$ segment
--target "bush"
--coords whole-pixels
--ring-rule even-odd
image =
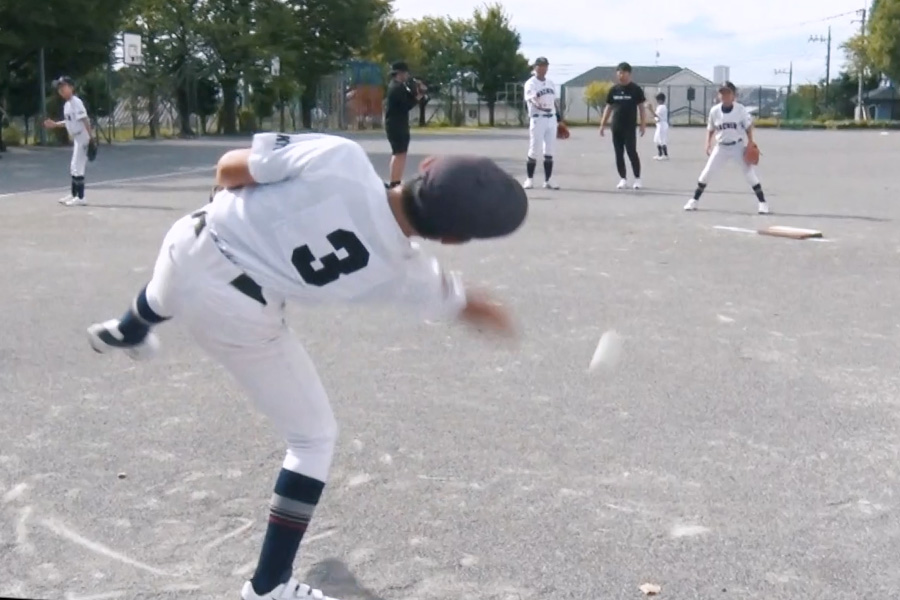
[[[9,125],[3,129],[2,136],[3,142],[6,146],[13,147],[17,147],[22,145],[24,140],[23,132],[15,125]]]
[[[257,131],[257,119],[252,109],[245,108],[240,111],[238,118],[239,120],[239,131],[243,133],[253,133]]]

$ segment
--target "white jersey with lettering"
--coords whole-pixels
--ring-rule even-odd
[[[69,134],[74,141],[85,143],[89,142],[89,136],[82,120],[88,117],[85,107],[81,99],[74,94],[64,105],[64,118],[65,126]]]
[[[549,111],[555,113],[557,96],[555,84],[549,79],[545,77],[544,80],[540,80],[536,75],[534,75],[526,81],[524,88],[524,94],[527,107],[533,114],[540,114],[541,111]]]
[[[715,138],[718,144],[731,145],[747,141],[746,131],[752,126],[752,117],[744,105],[734,101],[730,110],[726,111],[721,103],[714,105],[710,110],[707,129],[715,133]]]
[[[249,161],[250,174],[259,185],[219,192],[206,210],[206,223],[214,242],[228,259],[261,286],[301,303],[356,302],[403,302],[428,319],[456,317],[465,305],[465,293],[459,276],[444,271],[436,259],[423,252],[401,230],[389,206],[384,185],[363,149],[355,142],[341,137],[321,134],[294,135],[267,133],[254,135]]]

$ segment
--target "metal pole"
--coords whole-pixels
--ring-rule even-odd
[[[831,51],[832,44],[831,25],[828,29],[827,44],[826,67],[825,96],[824,102],[827,109],[829,101],[830,77]]]
[[[862,57],[858,57],[860,58],[857,71],[858,77],[858,90],[856,116],[856,120],[861,121],[866,120],[863,102],[863,77],[864,67]],[[864,43],[866,19],[866,9],[860,9],[861,18],[860,22],[861,26],[860,34]]]
[[[39,110],[41,122],[41,126],[39,130],[40,142],[42,146],[46,144],[46,131],[43,126],[43,122],[46,118],[46,85],[45,62],[45,57],[44,48],[42,46],[39,52],[39,79],[40,97]]]

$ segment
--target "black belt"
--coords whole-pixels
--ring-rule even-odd
[[[555,117],[555,114],[532,114],[531,117],[534,118],[544,117],[545,118]]]
[[[720,145],[725,146],[733,146],[743,142],[743,140],[737,140],[739,141],[727,142],[719,142]]]
[[[262,289],[253,279],[243,273],[229,283],[233,287],[245,295],[265,306],[267,302],[263,294]],[[201,210],[194,213],[191,216],[195,221],[194,227],[195,235],[199,236],[206,226],[206,212]]]

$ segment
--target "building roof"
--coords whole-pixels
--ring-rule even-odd
[[[632,81],[642,85],[655,85],[667,79],[684,70],[681,66],[633,66]],[[598,66],[566,82],[562,86],[585,87],[593,81],[616,81],[616,66]]]
[[[864,94],[864,99],[872,101],[900,101],[900,90],[890,86],[883,86],[873,90],[872,90]]]

